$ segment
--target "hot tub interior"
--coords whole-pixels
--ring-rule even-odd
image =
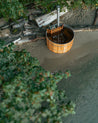
[[[64,26],[62,30],[61,30],[51,34],[52,33],[47,33],[47,37],[50,38],[48,39],[55,43],[62,44],[64,44],[70,42],[73,38],[74,34],[72,30],[69,28],[65,27]]]

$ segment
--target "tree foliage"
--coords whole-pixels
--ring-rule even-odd
[[[75,114],[74,110],[75,106],[76,105],[71,102],[66,102],[66,96],[64,91],[58,89],[57,87],[57,83],[64,78],[66,78],[66,79],[70,76],[70,72],[68,71],[64,73],[60,72],[55,73],[51,73],[47,71],[40,66],[39,61],[35,58],[31,57],[29,53],[24,50],[20,51],[14,51],[13,48],[13,43],[6,47],[3,43],[4,42],[0,41],[0,123],[30,123],[31,120],[35,123],[49,123],[53,122],[54,123],[61,122],[61,118],[68,115],[69,114]]]
[[[25,12],[27,8],[28,3],[29,4],[32,4],[32,2],[35,7],[40,7],[40,8],[44,10],[42,11],[46,11],[48,12],[56,8],[57,5],[60,5],[61,9],[63,6],[67,6],[69,8],[74,8],[81,7],[86,8],[88,6],[94,7],[98,8],[98,0],[0,0],[0,16],[4,17],[8,19],[12,19],[16,20],[17,18],[25,16]]]

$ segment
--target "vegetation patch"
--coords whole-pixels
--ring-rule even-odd
[[[29,123],[32,121],[35,123],[52,123],[50,122],[57,123],[61,123],[62,121],[62,117],[66,116],[70,114],[75,114],[74,110],[75,106],[75,104],[71,102],[67,102],[66,100],[66,96],[64,91],[58,89],[57,84],[60,81],[64,78],[66,79],[71,76],[70,75],[70,71],[66,71],[65,73],[61,72],[52,73],[48,71],[47,71],[40,66],[39,61],[35,58],[31,57],[29,53],[24,50],[20,51],[14,51],[14,46],[15,45],[11,44],[7,46],[4,45],[4,42],[0,41],[0,95],[0,122],[3,123],[7,123],[11,122],[16,123],[22,123],[24,122]]]
[[[26,11],[29,7],[29,9],[33,7],[36,8],[34,7],[42,9],[45,12],[49,12],[55,9],[57,5],[60,5],[61,8],[65,6],[70,9],[78,8],[82,8],[86,9],[89,5],[92,8],[98,8],[98,0],[0,0],[0,16],[5,18],[7,19],[16,20],[20,17],[26,17],[25,14],[26,16]]]

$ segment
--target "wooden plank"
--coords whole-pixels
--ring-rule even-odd
[[[45,26],[49,24],[55,20],[57,19],[57,10],[54,11],[48,14],[46,14],[42,16],[35,19],[36,22],[39,27]],[[60,17],[61,16],[68,12],[68,11],[67,7],[64,7],[60,13]]]

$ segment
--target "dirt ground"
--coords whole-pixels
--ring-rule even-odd
[[[65,90],[67,95],[69,99],[73,100],[76,104],[76,110],[75,108],[76,113],[75,115],[71,115],[65,118],[63,118],[63,123],[98,123],[98,32],[94,31],[95,32],[83,32],[75,33],[74,43],[72,49],[68,52],[64,54],[56,54],[48,50],[47,46],[46,45],[46,41],[44,40],[38,40],[37,42],[33,42],[24,44],[17,47],[17,50],[25,49],[30,52],[33,57],[37,57],[39,59],[41,66],[43,66],[46,70],[50,70],[52,72],[60,70],[62,71],[66,71],[66,69],[69,69],[70,70],[72,75],[69,79],[65,80],[62,80],[58,85],[59,88]]]
[[[67,13],[62,17],[61,22],[62,23],[72,26],[81,26],[92,25],[94,20],[95,14],[95,9],[87,8],[89,9],[79,9],[81,8],[73,10],[72,10]],[[96,25],[98,25],[98,20],[97,18]]]

